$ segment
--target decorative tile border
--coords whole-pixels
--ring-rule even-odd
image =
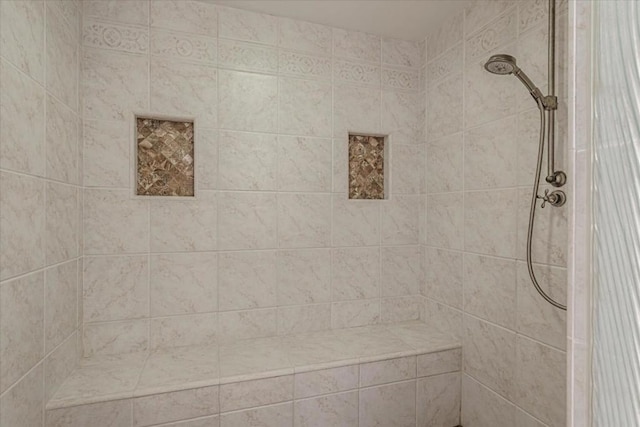
[[[332,75],[332,64],[330,58],[303,54],[287,51],[280,51],[279,58],[279,73],[286,74],[309,78],[316,78],[326,80],[330,80]]]
[[[217,62],[218,49],[217,44],[217,39],[209,37],[161,30],[152,29],[150,43],[151,54],[158,56],[171,57],[202,63],[213,64]]]
[[[366,85],[380,87],[381,73],[380,67],[360,62],[354,62],[336,59],[334,65],[334,72],[336,81],[341,81]]]
[[[237,70],[276,73],[278,69],[278,55],[276,49],[250,43],[221,39],[219,41],[218,58],[220,66]]]
[[[146,28],[136,26],[103,22],[95,20],[87,20],[83,26],[83,46],[114,50],[132,53],[147,53],[149,49],[149,34]]]

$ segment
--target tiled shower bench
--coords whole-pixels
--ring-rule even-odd
[[[459,424],[461,351],[458,340],[417,321],[403,323],[317,332],[301,335],[251,339],[213,346],[171,348],[147,354],[133,354],[84,359],[77,370],[70,375],[47,404],[46,427],[123,427],[156,426],[188,427],[309,426],[451,427]]]

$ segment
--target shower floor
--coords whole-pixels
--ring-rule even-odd
[[[64,408],[125,399],[132,399],[159,394],[200,388],[269,378],[289,376],[309,372],[399,358],[418,357],[407,379],[415,379],[419,376],[421,355],[443,355],[435,358],[424,358],[422,370],[431,375],[442,373],[440,368],[431,366],[453,357],[454,362],[443,362],[451,366],[443,372],[451,372],[460,370],[458,356],[449,350],[459,351],[460,343],[456,338],[439,332],[419,321],[344,329],[297,335],[243,340],[214,346],[184,347],[166,349],[150,353],[99,357],[83,360],[79,368],[70,375],[47,404],[48,415]]]

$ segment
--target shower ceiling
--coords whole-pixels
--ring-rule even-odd
[[[471,1],[463,0],[454,1],[438,0],[418,0],[414,1],[402,0],[255,0],[204,0],[206,1],[243,9],[298,19],[331,26],[353,30],[362,31],[387,37],[418,41],[424,39],[432,25],[436,26],[449,15],[463,9]]]

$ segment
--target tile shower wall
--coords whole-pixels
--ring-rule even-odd
[[[420,249],[418,236],[422,163],[420,98],[418,93],[420,56],[419,44],[196,2],[197,1],[86,1],[84,7],[82,70],[84,137],[84,355],[90,356],[365,325],[418,318],[420,313]],[[196,201],[131,198],[132,120],[134,112],[196,118]],[[382,201],[348,200],[347,156],[348,130],[390,135],[391,171],[390,199]]]
[[[547,48],[547,1],[479,1],[432,32],[426,42],[426,61],[421,69],[425,88],[426,130],[425,193],[421,221],[425,279],[422,291],[426,298],[422,317],[426,322],[443,325],[463,339],[464,363],[462,424],[469,427],[500,426],[565,426],[565,391],[566,327],[565,313],[554,308],[537,295],[529,279],[525,259],[526,232],[538,141],[538,111],[524,87],[513,76],[494,76],[483,69],[484,62],[494,53],[507,53],[517,57],[519,66],[546,92]],[[539,282],[555,298],[566,302],[567,219],[570,206],[537,210],[533,257]],[[558,164],[566,170],[566,90],[566,52],[567,2],[561,0],[558,4],[558,95],[560,99],[557,136]]]
[[[76,365],[78,353],[79,292],[81,288],[81,170],[80,121],[78,95],[81,5],[74,1],[4,1],[0,2],[0,328],[0,426],[41,426],[43,421],[44,403]]]

